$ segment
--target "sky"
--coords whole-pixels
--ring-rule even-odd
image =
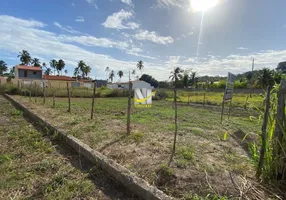
[[[82,60],[92,67],[91,77],[99,79],[107,79],[105,70],[107,66],[116,73],[121,69],[124,73],[122,80],[128,80],[128,73],[134,69],[139,77],[142,73],[135,67],[139,59],[144,62],[143,72],[151,75],[162,82],[169,79],[170,71],[177,67],[184,69],[191,69],[197,72],[199,76],[208,75],[226,76],[228,71],[235,74],[251,70],[252,59],[255,58],[255,69],[266,67],[275,68],[279,62],[286,60],[286,19],[285,10],[286,0],[219,0],[217,5],[204,11],[195,11],[191,6],[192,0],[45,0],[38,1],[33,0],[0,0],[0,60],[4,60],[10,68],[20,63],[18,55],[24,48],[34,57],[39,58],[41,62],[49,63],[51,59],[64,59],[68,75],[72,75],[77,63]]]

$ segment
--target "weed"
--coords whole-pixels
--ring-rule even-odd
[[[190,147],[179,147],[177,153],[179,157],[189,161],[193,161],[194,159],[194,149]]]
[[[20,110],[14,108],[14,109],[11,110],[11,116],[22,116],[23,114],[24,113]]]
[[[130,139],[137,143],[141,142],[143,138],[144,134],[142,132],[138,131],[139,132],[133,133],[129,136]]]

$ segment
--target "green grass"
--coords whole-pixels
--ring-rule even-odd
[[[22,112],[15,109],[7,100],[0,96],[0,136],[1,140],[0,151],[0,199],[43,199],[47,200],[62,199],[109,199],[94,185],[93,181],[89,179],[90,173],[83,172],[73,166],[69,161],[75,159],[72,157],[65,157],[57,152],[55,145],[43,137],[42,133],[39,132],[23,119]],[[56,140],[56,133],[54,137]]]
[[[168,162],[172,146],[174,129],[174,110],[170,101],[166,100],[154,101],[151,108],[134,108],[132,105],[131,124],[131,135],[126,138],[126,120],[127,98],[96,98],[94,119],[90,121],[91,99],[85,98],[72,98],[71,113],[67,113],[68,103],[67,98],[56,98],[56,108],[52,109],[52,98],[47,98],[46,105],[43,105],[41,100],[37,103],[29,102],[29,98],[14,96],[22,102],[30,106],[32,110],[43,117],[50,123],[67,132],[75,136],[97,150],[121,164],[127,167],[132,171],[151,183],[154,183],[154,173],[163,164]],[[222,188],[230,186],[223,178],[222,174],[227,170],[240,174],[246,174],[250,176],[253,172],[251,161],[247,158],[247,154],[231,136],[235,131],[240,130],[245,133],[253,132],[258,134],[260,127],[256,120],[249,120],[249,116],[248,112],[241,110],[236,110],[229,120],[225,119],[221,125],[220,120],[220,109],[212,109],[200,107],[186,106],[178,106],[178,131],[177,150],[171,165],[172,172],[178,179],[183,181],[173,185],[157,186],[167,193],[176,197],[181,197],[190,190],[201,196],[205,196],[209,194],[209,190],[205,178],[204,172],[206,169],[210,175],[218,177],[219,187],[222,194],[226,191]],[[192,179],[193,183],[184,185],[184,180]],[[225,131],[229,133],[225,141],[223,140]],[[230,150],[235,153],[229,157],[227,155]],[[198,178],[194,179],[191,177],[194,172]],[[184,173],[184,170],[189,170],[193,173]],[[247,170],[242,172],[243,168]]]

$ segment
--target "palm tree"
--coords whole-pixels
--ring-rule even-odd
[[[54,74],[55,76],[55,72],[57,65],[57,61],[54,59],[50,61],[50,66],[53,70],[54,69],[53,75]]]
[[[76,67],[74,70],[74,75],[73,73],[74,77],[78,78],[78,77],[80,73],[79,67]]]
[[[107,66],[105,70],[107,79],[108,79],[108,74],[110,70],[111,69]]]
[[[29,52],[25,50],[21,50],[23,51],[18,53],[20,54],[16,57],[20,57],[20,60],[22,65],[26,65],[30,64],[31,60],[31,57],[29,53],[27,53]]]
[[[189,75],[187,71],[185,71],[183,77],[183,84],[185,88],[187,88],[189,83]]]
[[[64,72],[66,76],[68,75],[68,71],[67,68]]]
[[[63,70],[65,66],[65,62],[61,59],[57,62],[56,70],[57,68],[58,76],[60,71],[61,73],[62,71]]]
[[[2,60],[0,60],[0,75],[4,75],[2,74],[8,70],[7,64]]]
[[[83,79],[85,75],[85,71],[86,65],[84,61],[80,60],[78,64],[78,68],[79,72],[83,73],[82,74],[82,77]]]
[[[115,75],[114,70],[111,70],[110,74],[109,72],[109,78],[112,83],[113,81],[113,79]]]
[[[41,65],[41,64],[38,58],[35,58],[31,60],[31,64],[36,67],[40,67]]]
[[[191,77],[190,81],[192,86],[194,87],[196,84],[196,78],[197,72],[191,72]]]
[[[258,76],[258,82],[263,89],[264,89],[268,86],[273,86],[275,82],[274,79],[274,71],[269,69],[270,68],[263,68],[260,72]]]
[[[120,71],[118,71],[117,75],[120,77],[120,81],[121,83],[121,79],[123,75],[123,71],[121,69]]]
[[[172,80],[174,86],[176,87],[176,85],[178,81],[182,76],[182,74],[180,74],[184,71],[178,67],[173,70],[175,71],[171,71],[171,74],[169,78]]]
[[[142,71],[144,67],[144,65],[143,61],[140,60],[139,62],[138,60],[137,67],[141,72],[141,77],[142,75]]]
[[[42,66],[43,68],[47,68],[46,65],[45,61],[44,63],[43,61]]]
[[[47,68],[45,71],[45,75],[50,75],[52,72],[51,68]]]
[[[91,67],[87,65],[86,65],[83,70],[83,73],[86,78],[88,77],[88,75],[91,71]]]

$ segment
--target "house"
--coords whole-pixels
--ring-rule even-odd
[[[61,76],[47,75],[43,75],[43,80],[48,83],[47,84],[48,87],[57,88],[66,88],[68,82],[69,87],[79,87],[81,86],[80,82],[79,82],[75,79],[71,77],[67,76]]]
[[[129,89],[129,82],[122,82],[120,83],[111,83],[107,84],[107,87],[113,89]],[[148,83],[144,81],[131,81],[132,85],[132,89],[137,88],[155,88],[152,86]]]
[[[19,65],[15,67],[15,79],[33,80],[41,80],[42,78],[42,69],[39,67],[27,66],[21,65]]]

